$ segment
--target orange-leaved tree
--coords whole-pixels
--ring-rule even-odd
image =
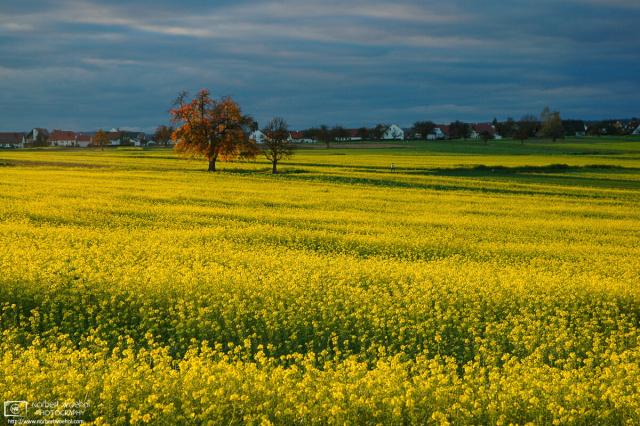
[[[189,101],[185,92],[181,93],[176,100],[173,108],[170,112],[172,121],[177,125],[172,137],[176,144],[176,151],[188,155],[204,157],[209,161],[208,172],[216,171],[216,163],[218,159],[225,161],[241,158],[254,158],[258,152],[255,142],[249,139],[249,132],[253,122],[252,118],[243,114],[238,104],[230,97],[224,97],[218,100],[211,97],[208,90],[202,89],[193,99]]]
[[[93,138],[93,143],[95,146],[99,146],[102,150],[104,150],[104,146],[106,146],[110,144],[109,138],[106,132],[101,129],[99,129],[96,133]]]

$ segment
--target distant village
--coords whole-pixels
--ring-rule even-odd
[[[86,148],[94,146],[94,139],[96,132],[79,132],[55,129],[50,131],[43,128],[34,128],[27,133],[17,132],[0,132],[0,148],[22,148],[45,147],[65,147]],[[113,129],[107,133],[106,131],[110,146],[145,146],[156,143],[147,137],[144,132],[124,131],[117,129]]]
[[[386,125],[380,124],[372,128],[363,127],[354,129],[337,126],[330,128],[326,126],[290,132],[289,141],[293,143],[300,143],[365,141],[444,140],[467,139],[488,139],[518,138],[517,134],[519,122],[510,119],[499,123],[495,118],[492,122],[480,123],[466,123],[458,121],[445,125],[427,121],[415,123],[413,127],[403,128],[396,124]],[[10,149],[46,147],[87,148],[96,146],[94,139],[97,132],[79,132],[68,130],[34,128],[28,132],[0,132],[0,149]],[[610,136],[640,135],[640,119],[598,121],[562,120],[561,137]],[[172,129],[166,126],[160,126],[154,134],[150,135],[136,131],[122,130],[115,128],[105,132],[109,142],[107,146],[117,147],[122,146],[142,147],[159,146],[172,146],[173,142],[170,136]],[[250,133],[250,138],[261,144],[266,136],[255,127]],[[539,136],[540,123],[533,122],[531,129],[531,137]]]

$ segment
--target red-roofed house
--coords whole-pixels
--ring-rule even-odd
[[[290,131],[289,141],[295,143],[313,143],[313,139],[305,137],[303,132],[299,131]]]
[[[88,147],[90,146],[92,142],[92,138],[90,135],[84,134],[78,134],[77,137],[77,146],[84,148]]]
[[[479,139],[484,132],[488,132],[492,137],[497,139],[500,138],[496,133],[494,126],[490,123],[480,123],[472,125],[471,139]]]
[[[50,133],[48,142],[50,146],[56,146],[71,147],[76,146],[76,142],[77,136],[75,132],[71,131],[65,131],[56,129]]]
[[[121,140],[122,136],[119,130],[120,129],[112,129],[111,131],[107,132],[106,133],[109,140],[109,144],[112,146],[117,146],[121,145]]]
[[[24,139],[25,135],[23,133],[13,132],[0,132],[0,148],[24,148]]]
[[[291,131],[290,134],[290,140],[296,142],[302,140],[304,136],[303,137],[303,132],[299,131]]]

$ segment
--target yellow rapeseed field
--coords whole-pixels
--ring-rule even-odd
[[[88,408],[79,418],[96,425],[317,424],[457,424],[640,424],[640,141],[599,141],[519,144],[497,141],[487,147],[462,142],[415,144],[407,148],[301,150],[273,177],[264,162],[220,164],[221,172],[208,174],[204,162],[179,158],[166,149],[0,151],[0,398],[5,401],[85,401]]]

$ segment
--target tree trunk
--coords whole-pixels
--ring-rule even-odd
[[[277,161],[275,160],[273,161],[272,162],[272,174],[277,174]]]
[[[209,159],[208,170],[208,172],[215,172],[216,170],[216,158],[211,158],[213,159]]]

